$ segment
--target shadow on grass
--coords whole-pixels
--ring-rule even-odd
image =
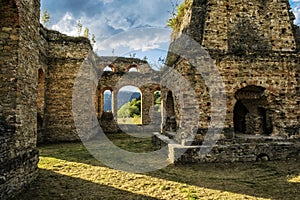
[[[153,172],[146,173],[145,175],[167,180],[178,182],[199,187],[247,195],[264,198],[281,199],[300,199],[300,184],[298,183],[288,182],[289,177],[298,176],[300,175],[300,166],[299,161],[295,160],[290,161],[245,163],[212,163],[185,165],[171,165],[163,169]],[[81,143],[69,143],[65,144],[61,144],[44,146],[41,149],[41,156],[48,156],[73,162],[77,162],[95,166],[105,166],[92,157]],[[144,140],[140,143],[138,139],[128,142],[120,135],[114,138],[114,143],[127,150],[138,152],[139,149],[144,148],[151,151],[151,141]],[[134,145],[131,145],[132,141]]]
[[[289,177],[300,176],[300,168],[299,161],[289,161],[287,162],[283,161],[277,162],[273,162],[253,163],[212,163],[198,164],[184,165],[168,166],[167,168],[154,172],[147,173],[148,175],[170,180],[175,180],[184,183],[200,187],[207,188],[235,193],[248,195],[262,198],[281,199],[300,199],[300,183],[289,182]]]
[[[51,171],[45,170],[40,170],[38,178],[27,188],[13,200],[61,200],[66,199],[79,200],[92,200],[99,199],[104,200],[111,199],[116,200],[114,199],[151,200],[156,200],[156,198],[146,196],[142,195],[136,194],[104,185],[98,184],[88,181],[59,174]]]

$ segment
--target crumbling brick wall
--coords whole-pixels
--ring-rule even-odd
[[[261,87],[265,89],[263,95],[266,101],[264,106],[256,105],[255,109],[264,108],[272,123],[272,135],[281,135],[291,137],[299,134],[299,117],[300,113],[299,104],[299,62],[298,43],[299,39],[298,28],[293,23],[294,18],[287,0],[281,1],[262,1],[256,0],[246,1],[188,0],[186,13],[182,20],[174,29],[172,36],[173,42],[183,36],[187,36],[194,40],[208,52],[225,85],[227,107],[224,133],[234,133],[234,109],[237,102],[236,93],[240,90],[249,86]],[[203,133],[210,127],[211,99],[209,92],[214,86],[206,84],[202,76],[204,73],[212,74],[206,69],[199,74],[191,63],[185,59],[169,53],[167,64],[188,79],[197,95],[197,99],[199,103],[199,115],[198,132]],[[176,117],[178,125],[185,112],[178,104],[174,106],[180,108]],[[192,136],[185,133],[178,133],[177,141]],[[197,63],[198,56],[194,55],[194,63]],[[254,126],[252,122],[248,122],[249,126]],[[256,134],[254,130],[251,134]]]
[[[36,131],[37,119],[36,114],[37,110],[36,106],[38,59],[39,53],[38,48],[39,32],[39,10],[40,4],[38,0],[1,0],[0,13],[0,72],[0,86],[1,90],[0,103],[0,153],[0,199],[6,199],[12,197],[34,179],[37,171],[38,153],[36,149]]]

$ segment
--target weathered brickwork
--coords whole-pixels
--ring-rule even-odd
[[[23,187],[34,179],[37,171],[38,153],[36,149],[36,136],[37,132],[36,128],[37,122],[36,111],[37,77],[38,57],[39,53],[38,49],[39,33],[39,10],[40,4],[38,0],[2,0],[0,6],[0,80],[0,88],[1,92],[0,101],[0,121],[0,153],[0,199],[6,199],[14,195],[16,191],[20,191]]]
[[[105,132],[109,132],[113,133],[129,129],[123,124],[121,130],[116,121],[117,119],[117,110],[118,100],[117,96],[120,89],[125,86],[133,86],[137,87],[141,91],[142,103],[142,125],[148,125],[155,122],[155,118],[160,118],[160,113],[154,112],[153,107],[153,101],[154,92],[160,89],[159,86],[160,81],[159,77],[159,72],[154,71],[147,62],[139,59],[133,58],[111,57],[98,57],[96,63],[96,67],[99,72],[99,81],[97,95],[97,112],[100,120],[100,124],[102,128]],[[105,113],[103,108],[104,102],[104,94],[103,94],[105,90],[111,90],[113,98],[112,103],[112,113]],[[156,130],[159,130],[160,124],[160,119],[158,123],[156,120]],[[103,71],[108,65],[112,71]],[[135,68],[138,72],[130,72],[130,68]]]
[[[260,1],[256,0],[248,1],[187,0],[185,4],[189,5],[182,20],[174,29],[172,36],[173,44],[185,37],[193,39],[207,51],[224,84],[224,90],[226,94],[226,115],[221,138],[234,139],[237,135],[242,134],[246,137],[250,135],[277,136],[281,137],[283,142],[286,138],[299,138],[300,134],[299,73],[299,63],[300,59],[299,48],[299,27],[293,25],[294,16],[290,11],[289,1]],[[174,109],[166,107],[169,111],[163,114],[168,118],[168,113],[173,112],[176,122],[164,123],[165,131],[173,131],[172,138],[181,145],[174,147],[173,154],[186,148],[191,149],[184,155],[194,162],[201,162],[196,154],[192,155],[193,150],[201,147],[178,147],[188,141],[193,145],[201,144],[208,128],[218,129],[218,124],[211,124],[212,100],[210,91],[215,91],[216,87],[211,80],[218,79],[211,65],[210,60],[205,53],[196,55],[196,48],[191,46],[187,51],[191,56],[188,60],[174,54],[171,49],[166,63],[177,71],[190,82],[193,89],[196,93],[198,104],[194,109],[199,109],[198,115],[189,115],[188,106],[177,101],[179,95],[173,94]],[[228,153],[227,161],[233,161],[237,159],[237,153],[228,150],[232,143],[222,146]],[[255,152],[241,150],[240,161],[246,161],[247,156],[251,155],[251,160],[255,160]],[[187,122],[195,120],[199,119],[197,131]],[[162,94],[163,102],[168,102],[168,90],[163,90]],[[217,160],[222,161],[222,155],[212,153],[211,160]],[[181,80],[169,80],[174,84],[180,85]],[[270,149],[279,149],[280,145],[271,146]],[[210,75],[209,82],[202,76]],[[171,124],[176,124],[176,131],[171,128]],[[242,145],[241,149],[248,148],[249,144]],[[182,118],[188,119],[186,123],[182,123]],[[201,68],[202,72],[196,71],[197,67]],[[187,100],[191,105],[194,99]],[[182,125],[191,131],[183,130]],[[291,150],[295,147],[291,141]],[[180,92],[187,95],[185,91]],[[196,132],[200,135],[195,136]]]
[[[194,49],[187,47],[185,51],[192,54],[191,61],[169,53],[167,64],[172,68],[166,68],[161,72],[152,71],[147,62],[133,58],[98,57],[92,51],[92,47],[86,38],[69,37],[56,31],[48,30],[39,24],[40,0],[1,0],[0,13],[0,103],[0,199],[10,198],[35,178],[37,170],[38,154],[36,147],[36,142],[78,141],[79,137],[75,127],[72,99],[79,98],[90,101],[92,109],[83,107],[83,110],[94,111],[98,118],[94,121],[83,113],[81,117],[96,126],[99,122],[105,132],[132,131],[137,132],[159,130],[170,131],[167,135],[178,143],[170,147],[170,161],[177,162],[173,158],[184,149],[188,151],[177,161],[184,162],[250,161],[266,156],[270,159],[283,159],[290,156],[299,155],[299,146],[296,139],[300,137],[300,82],[300,56],[299,52],[300,42],[299,28],[292,23],[294,18],[287,0],[249,0],[226,1],[222,0],[187,0],[189,6],[183,19],[174,30],[172,37],[173,44],[184,35],[189,36],[205,48],[201,55],[195,55]],[[202,160],[197,153],[202,143],[206,130],[212,125],[216,129],[220,128],[219,124],[210,124],[213,103],[210,95],[210,91],[217,91],[218,85],[214,84],[208,85],[204,77],[208,75],[211,84],[219,77],[211,71],[215,65],[225,85],[226,108],[218,108],[220,112],[226,109],[223,135],[209,155]],[[122,126],[117,124],[117,94],[122,87],[129,85],[138,87],[142,94],[142,126]],[[84,73],[80,78],[88,80],[86,84],[93,97],[87,97],[82,93],[74,94],[75,79],[82,68]],[[103,112],[103,93],[106,89],[113,93],[112,112]],[[155,90],[161,90],[163,113],[153,111],[154,94]],[[80,137],[86,139],[93,137],[95,133],[89,130],[85,130],[86,135]],[[106,66],[111,66],[111,72],[103,71]],[[129,72],[132,67],[136,68],[138,72]],[[202,72],[196,70],[196,66],[201,66]],[[79,128],[85,128],[85,124],[79,124]],[[196,135],[195,140],[190,141]]]
[[[48,45],[42,47],[46,49],[46,55],[40,57],[41,66],[46,65],[45,74],[45,84],[44,93],[45,98],[44,113],[40,116],[44,116],[42,120],[42,127],[43,131],[41,139],[48,142],[55,141],[74,141],[79,139],[77,134],[75,128],[72,110],[72,93],[75,79],[84,60],[92,48],[88,40],[84,38],[75,38],[64,35],[56,31],[43,30],[42,40],[47,40],[41,43]]]

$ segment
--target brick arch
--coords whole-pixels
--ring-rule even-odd
[[[154,92],[158,90],[162,90],[161,89],[160,85],[156,84],[154,84],[152,88],[153,93]]]
[[[261,87],[265,88],[267,93],[270,93],[277,94],[276,90],[272,85],[267,83],[268,78],[266,77],[260,77],[260,81],[256,80],[246,79],[247,78],[240,80],[242,81],[237,81],[233,84],[231,86],[233,93],[233,94],[237,92],[239,90],[248,86],[254,86]]]
[[[272,118],[270,114],[270,102],[265,94],[266,88],[261,86],[254,85],[250,85],[242,88],[238,90],[234,93],[234,97],[235,101],[233,112],[233,120],[234,128],[235,132],[240,133],[266,135],[270,135],[273,131],[273,127]]]
[[[123,84],[121,85],[117,88],[115,88],[116,93],[119,93],[121,89],[127,86],[130,86],[138,88],[141,94],[142,95],[143,95],[144,89],[143,88],[136,85],[137,84],[133,84],[127,83],[129,84]]]
[[[140,72],[140,69],[138,65],[134,64],[130,65],[126,67],[126,72],[129,72],[131,70],[129,69],[136,68],[137,72]]]
[[[102,71],[104,72],[106,71],[104,71],[106,67],[107,69],[107,67],[111,69],[113,71],[111,72],[116,72],[116,67],[112,64],[108,64],[110,65],[105,65],[102,67]]]
[[[100,93],[102,93],[107,90],[110,90],[112,93],[114,91],[113,87],[106,86],[106,87],[101,88]]]

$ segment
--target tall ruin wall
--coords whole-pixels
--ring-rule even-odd
[[[235,133],[274,135],[280,135],[286,137],[292,137],[299,136],[300,117],[299,90],[299,55],[297,47],[298,37],[297,33],[299,28],[293,25],[294,16],[290,11],[289,1],[260,1],[256,0],[248,1],[241,1],[190,0],[186,2],[187,8],[184,16],[174,28],[172,36],[173,43],[183,36],[187,36],[194,40],[208,52],[225,85],[226,99],[226,116],[223,133],[231,136]],[[196,71],[194,66],[186,60],[177,55],[169,53],[167,64],[171,66],[192,83],[192,88],[196,92],[199,105],[199,114],[198,133],[205,133],[211,125],[211,109],[212,101],[209,92],[215,85],[207,85],[202,76],[205,72],[209,74],[213,72],[206,69],[200,73]],[[190,121],[196,119],[188,114],[176,101],[176,95],[173,94],[174,98],[177,129],[180,129],[181,120],[184,116]],[[192,131],[188,133],[178,133],[176,139],[180,142],[184,139],[193,137]],[[165,102],[168,90],[163,94]],[[194,63],[198,63],[196,57]],[[245,121],[239,120],[239,116]],[[202,55],[198,55],[200,60]],[[244,96],[239,96],[242,92]]]
[[[110,57],[98,57],[96,63],[96,67],[101,75],[99,78],[97,101],[97,113],[99,117],[101,126],[104,132],[113,133],[135,129],[136,132],[143,132],[141,126],[140,129],[135,125],[117,125],[118,97],[118,92],[125,86],[132,86],[136,87],[140,90],[142,102],[141,111],[142,125],[146,126],[150,124],[154,126],[156,131],[159,131],[160,123],[155,123],[155,119],[160,118],[160,113],[154,111],[153,109],[154,93],[157,89],[160,90],[159,84],[159,80],[154,80],[156,76],[155,75],[159,76],[159,72],[154,71],[147,62],[136,58]],[[104,91],[109,89],[112,93],[112,112],[105,112],[103,107],[104,105]],[[108,65],[112,71],[106,71],[104,70]],[[130,72],[130,68],[135,68],[137,72]]]
[[[16,192],[22,189],[35,178],[37,172],[38,152],[36,148],[37,121],[36,114],[37,73],[39,52],[38,50],[39,32],[39,10],[40,4],[38,0],[2,0],[0,6],[0,68],[0,87],[1,91],[0,102],[0,153],[0,199],[6,199],[14,196]]]
[[[72,108],[72,94],[75,80],[78,74],[80,67],[82,67],[84,61],[87,57],[92,48],[88,39],[71,37],[67,36],[56,31],[48,30],[41,28],[41,38],[42,42],[41,51],[47,53],[44,57],[41,53],[40,60],[40,66],[45,68],[44,103],[44,110],[41,110],[42,122],[42,133],[40,139],[48,142],[59,141],[71,141],[80,140],[76,132],[74,122]]]

